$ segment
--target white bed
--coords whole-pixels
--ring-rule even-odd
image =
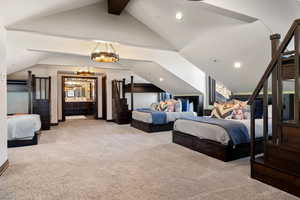
[[[206,139],[214,141],[219,142],[224,145],[228,144],[230,140],[229,136],[225,130],[221,127],[219,126],[206,123],[201,123],[196,121],[181,119],[179,119],[175,121],[174,126],[174,130],[177,131],[191,135],[195,136],[201,139]],[[263,137],[263,119],[256,119],[256,125],[255,129],[256,137],[257,138]],[[243,123],[247,128],[248,130],[249,135],[250,133],[250,120],[233,120]],[[272,119],[269,119],[268,124],[270,134],[272,131]]]
[[[7,124],[8,130],[8,141],[19,140],[28,140],[32,139],[35,135],[35,133],[41,129],[41,123],[40,116],[38,115],[30,114],[32,115],[27,114],[29,115],[20,115],[8,116]]]
[[[173,122],[177,119],[185,117],[193,117],[197,115],[195,112],[166,112],[167,119],[167,123],[172,122]],[[152,117],[151,113],[142,112],[138,111],[133,111],[132,114],[132,118],[135,120],[147,123],[152,124]]]

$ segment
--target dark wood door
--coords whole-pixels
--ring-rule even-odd
[[[102,79],[102,116],[104,120],[107,120],[107,78],[105,75]]]
[[[50,107],[51,97],[51,77],[43,78],[45,77],[37,77],[33,76],[32,79],[32,92],[33,90],[32,97],[32,114],[36,114],[40,115],[42,127],[42,130],[50,130],[51,122],[51,117],[50,113],[51,111]]]

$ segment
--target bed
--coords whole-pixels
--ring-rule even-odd
[[[173,130],[174,122],[177,119],[186,117],[203,116],[203,108],[204,96],[201,94],[197,96],[173,96],[173,100],[180,101],[182,104],[179,109],[174,109],[175,112],[171,111],[172,112],[153,112],[153,109],[146,108],[138,109],[132,111],[132,119],[131,126],[138,129],[149,133]],[[186,106],[192,104],[192,107]],[[186,105],[184,107],[184,101]],[[166,100],[169,101],[171,100]]]
[[[21,115],[16,115],[8,116],[7,124],[8,132],[8,146],[9,148],[14,147],[26,146],[30,145],[34,145],[38,144],[39,136],[40,135],[41,123],[40,116],[35,114],[23,114]]]
[[[192,117],[198,115],[194,112],[153,112],[141,111],[137,110],[132,112],[132,119],[131,126],[149,133],[156,132],[173,130],[174,122],[176,119],[184,117]]]
[[[250,154],[250,120],[223,120],[222,118],[219,124],[219,119],[213,119],[209,117],[204,117],[200,119],[179,119],[174,123],[173,138],[173,142],[175,143],[191,149],[207,155],[225,162],[234,160],[249,156]],[[257,119],[256,122],[256,150],[258,154],[263,152],[263,119]],[[222,124],[230,124],[235,126],[235,130],[243,131],[243,137],[239,138],[234,138],[229,133],[230,130],[226,127],[224,128]],[[272,128],[270,118],[269,123],[269,127],[270,133]],[[241,132],[237,133],[240,137]]]

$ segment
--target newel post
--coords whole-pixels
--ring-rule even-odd
[[[279,98],[278,89],[278,64],[277,64],[272,73],[272,116],[272,133],[273,143],[275,144],[277,143],[278,133],[277,129],[278,127],[278,115],[280,114],[279,111],[281,108],[278,107],[278,96]],[[270,36],[272,51],[272,57],[273,59],[276,53],[280,42],[280,38],[281,38],[280,34],[274,34]]]

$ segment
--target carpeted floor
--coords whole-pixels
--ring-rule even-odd
[[[171,143],[171,133],[167,132],[155,134],[146,134],[127,125],[121,126],[103,121],[89,120],[72,120],[61,124],[50,131],[44,132],[39,145],[30,147],[10,149],[9,153],[10,167],[0,179],[0,200],[7,200],[84,200],[88,199],[103,200],[239,200],[292,200],[297,198],[249,178],[249,160],[245,159],[228,163],[224,163],[201,154]]]

